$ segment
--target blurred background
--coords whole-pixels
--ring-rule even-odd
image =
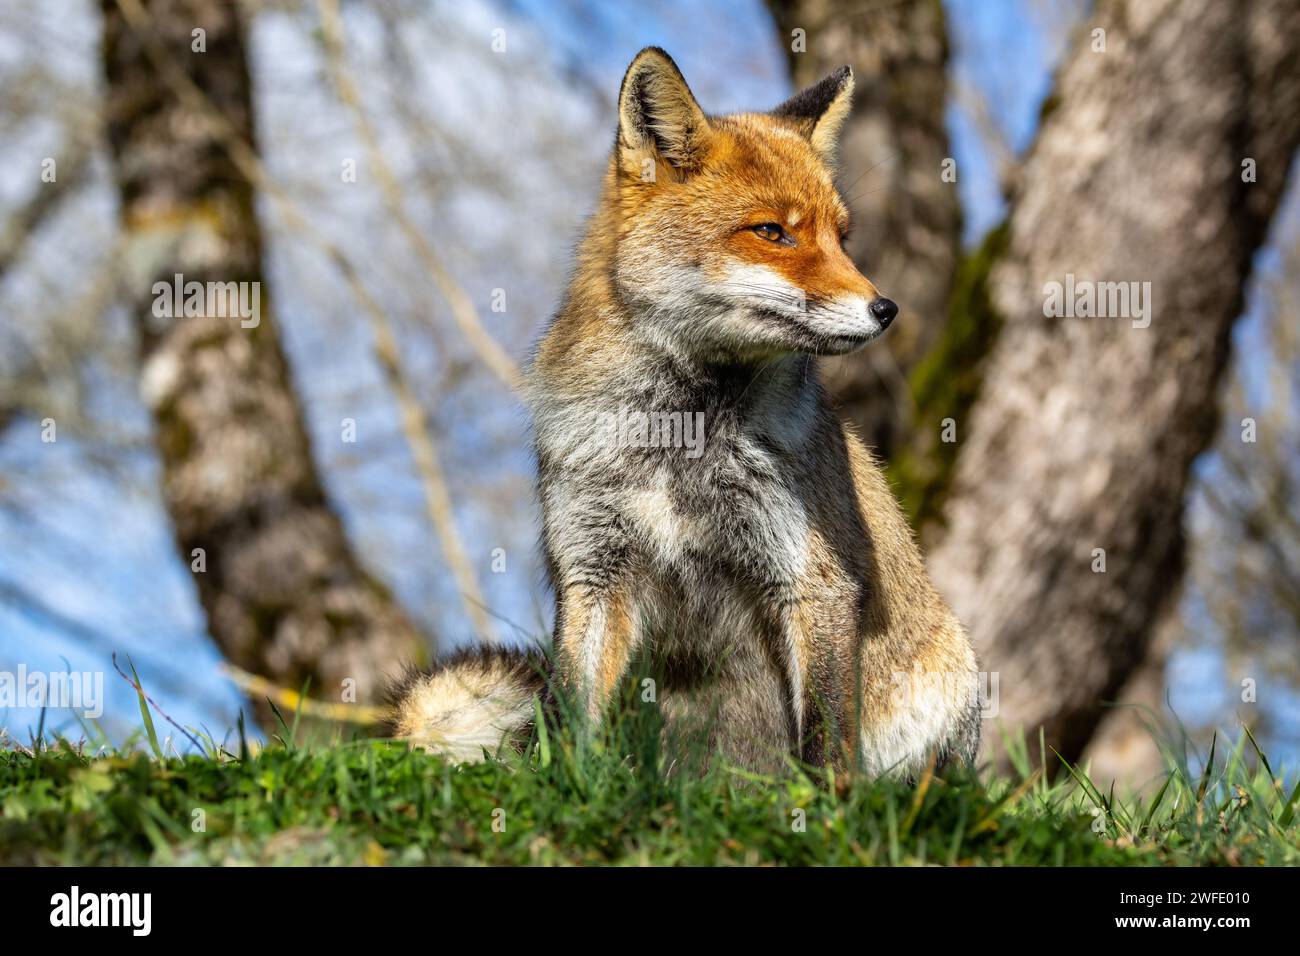
[[[1300,321],[1300,197],[1288,181],[1300,135],[1300,22],[1294,0],[946,0],[670,0],[638,3],[385,0],[0,0],[0,669],[107,672],[104,729],[118,741],[139,725],[136,691],[113,673],[110,656],[131,657],[150,696],[180,724],[227,736],[241,709],[261,718],[251,677],[329,701],[371,702],[396,664],[481,640],[543,641],[551,608],[541,577],[527,428],[517,377],[557,301],[613,139],[615,98],[623,68],[645,44],[667,48],[709,112],[766,109],[847,61],[860,91],[844,137],[841,184],[857,219],[850,253],[904,312],[884,342],[822,370],[844,412],[880,453],[924,543],[936,581],[969,625],[998,689],[998,720],[1114,776],[1143,783],[1161,767],[1145,722],[1182,728],[1203,753],[1215,728],[1235,736],[1246,722],[1277,765],[1300,758]],[[1066,277],[1152,283],[1152,322],[1043,318],[1043,285]],[[257,327],[207,317],[155,319],[153,283],[185,279],[261,282]],[[0,725],[20,741],[40,727],[81,736],[71,712],[8,706]]]

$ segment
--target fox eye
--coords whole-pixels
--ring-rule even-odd
[[[770,242],[792,245],[793,241],[778,223],[764,223],[749,227],[753,232],[761,238]]]

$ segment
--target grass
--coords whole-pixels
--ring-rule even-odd
[[[1294,865],[1300,862],[1299,786],[1288,793],[1247,730],[1226,755],[1216,741],[1199,774],[1170,750],[1167,782],[1151,796],[1120,800],[1096,787],[1079,768],[1064,766],[1048,781],[1050,751],[1033,766],[1023,742],[1010,749],[1018,772],[1008,777],[963,773],[925,774],[916,787],[794,768],[784,777],[760,779],[717,764],[700,776],[665,773],[655,737],[630,720],[589,741],[553,728],[535,738],[524,753],[459,767],[380,739],[305,743],[296,719],[260,748],[241,740],[232,751],[196,734],[198,754],[165,758],[147,706],[142,706],[143,728],[137,739],[114,749],[90,726],[82,743],[58,737],[0,751],[0,864],[306,864],[1005,865]]]

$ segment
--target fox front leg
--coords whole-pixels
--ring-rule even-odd
[[[808,625],[806,610],[797,596],[785,595],[775,601],[775,610],[780,654],[788,696],[788,709],[792,740],[791,750],[797,756],[805,756],[808,729],[816,718],[810,697],[809,678],[814,650],[812,629]]]
[[[782,592],[773,605],[788,694],[794,754],[814,766],[828,762],[839,769],[851,765],[858,720],[855,702],[853,638],[856,621],[840,594],[826,594],[804,588],[798,593]]]
[[[635,626],[630,587],[626,582],[604,586],[574,582],[560,588],[557,606],[556,643],[562,681],[592,724],[598,721],[629,664],[638,642],[638,632]]]

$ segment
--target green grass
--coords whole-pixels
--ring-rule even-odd
[[[1226,756],[1220,747],[1198,775],[1176,764],[1159,794],[1122,802],[1099,790],[1076,768],[1061,767],[1054,783],[1045,780],[1045,761],[1032,768],[1026,747],[1015,748],[1019,775],[1007,779],[961,773],[926,776],[917,787],[792,770],[780,779],[755,778],[717,765],[700,777],[662,772],[653,737],[616,727],[592,743],[552,729],[521,754],[459,768],[384,740],[293,744],[299,728],[286,726],[266,747],[227,750],[202,737],[205,754],[163,759],[151,719],[138,740],[149,749],[109,748],[102,740],[77,746],[66,740],[0,752],[0,864],[454,864],[1211,865],[1300,864],[1299,788],[1288,794],[1246,734]],[[96,757],[84,752],[98,745],[108,753]]]

